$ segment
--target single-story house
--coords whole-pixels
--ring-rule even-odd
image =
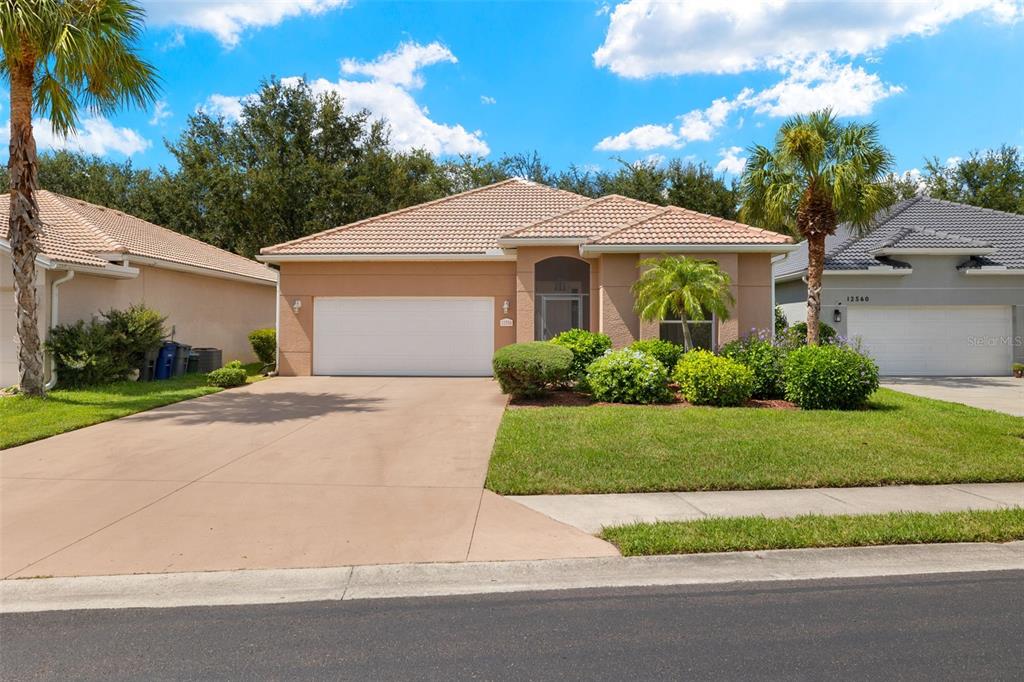
[[[639,276],[641,258],[676,253],[715,261],[730,275],[736,302],[730,319],[693,323],[694,332],[707,345],[721,344],[753,329],[769,329],[772,323],[771,257],[795,248],[786,236],[677,207],[663,207],[615,195],[594,199],[515,178],[262,249],[258,259],[279,267],[279,370],[286,375],[490,375],[493,350],[507,344],[546,339],[573,327],[608,333],[617,348],[642,338],[681,338],[680,321],[640,323],[630,288]]]
[[[1024,362],[1024,216],[919,196],[898,203],[878,217],[873,228],[864,236],[857,235],[844,225],[827,242],[821,301],[821,320],[835,328],[842,337],[859,338],[885,375],[929,376],[979,376],[1011,374],[1012,362]],[[807,249],[804,241],[797,249],[774,263],[775,296],[790,323],[806,320],[806,294]]]
[[[267,266],[124,213],[46,191],[37,192],[43,228],[40,244],[42,253],[37,260],[37,296],[41,339],[46,337],[46,330],[53,326],[88,319],[102,311],[143,303],[167,316],[166,326],[176,341],[198,347],[222,348],[224,361],[254,359],[246,336],[254,329],[274,326],[277,272]],[[0,386],[15,384],[19,380],[14,285],[8,233],[9,194],[0,196]]]

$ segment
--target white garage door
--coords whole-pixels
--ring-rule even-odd
[[[383,297],[347,298],[316,298],[314,304],[313,373],[319,375],[490,376],[494,348],[493,333],[494,319],[493,298],[422,297],[408,298],[389,298]]]
[[[989,376],[1010,374],[1012,347],[1009,342],[1012,325],[1011,306],[928,306],[908,307],[886,306],[852,306],[847,310],[848,336],[852,338],[860,337],[864,346],[876,361],[882,374],[916,376]]]

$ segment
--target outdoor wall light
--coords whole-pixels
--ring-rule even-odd
[[[833,310],[833,321],[836,323],[840,323],[842,319],[842,314],[841,312],[838,308]]]
[[[503,312],[506,316],[508,313],[510,308],[510,304],[508,300],[505,300],[502,305]]]
[[[294,314],[298,314],[302,306],[302,301],[299,299],[294,299],[292,306]]]

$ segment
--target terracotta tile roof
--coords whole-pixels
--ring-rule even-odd
[[[506,234],[503,238],[521,239],[526,238],[573,238],[588,239],[631,223],[641,218],[650,216],[662,210],[663,207],[615,194],[610,194],[578,207]]]
[[[36,192],[43,224],[43,234],[40,240],[43,255],[57,261],[83,265],[104,266],[110,262],[97,254],[123,254],[130,260],[132,256],[150,258],[171,263],[272,282],[276,281],[275,273],[262,264],[116,210],[99,206],[43,190]],[[0,236],[7,238],[9,195],[1,195],[0,200]]]
[[[367,219],[298,239],[262,249],[263,255],[322,254],[480,254],[497,247],[497,239],[505,233],[591,202],[587,197],[518,179],[505,181]]]
[[[638,219],[630,224],[608,232],[590,241],[594,245],[666,245],[699,244],[787,244],[793,241],[788,236],[736,222],[700,213],[676,206],[668,206],[651,215]]]

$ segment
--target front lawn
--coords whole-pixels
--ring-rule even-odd
[[[83,389],[54,390],[41,399],[18,395],[0,398],[0,450],[157,407],[217,392],[224,389],[206,385],[206,374],[189,374],[179,378],[148,382],[123,382]],[[260,362],[246,365],[250,383],[259,379]]]
[[[600,537],[615,544],[624,556],[655,555],[757,550],[963,542],[1004,542],[1024,539],[1024,508],[1006,510],[950,512],[936,514],[899,512],[886,514],[830,516],[812,515],[774,519],[758,517],[717,518],[686,522],[667,522],[634,524],[604,529]]]
[[[868,485],[1024,481],[1024,419],[882,389],[871,399],[868,409],[855,411],[806,411],[741,408],[609,406],[517,408],[507,410],[496,438],[486,486],[500,494],[591,493],[863,486]]]

